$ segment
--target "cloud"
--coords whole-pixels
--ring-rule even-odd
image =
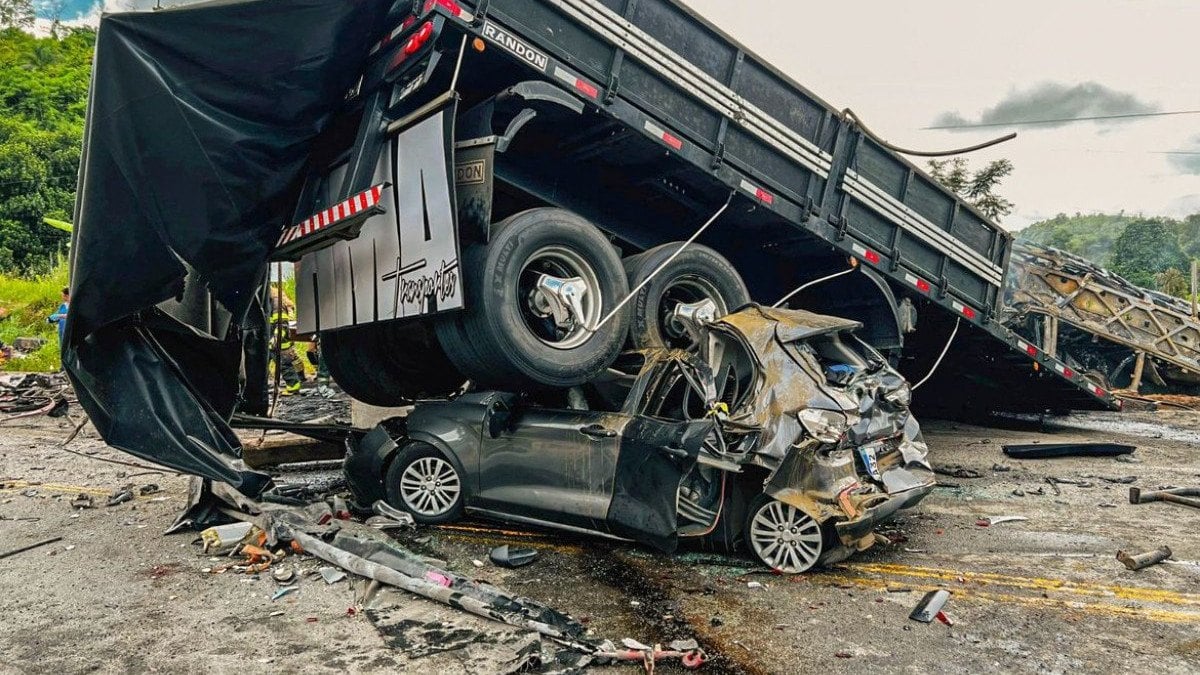
[[[1062,126],[1080,118],[1121,116],[1159,112],[1158,106],[1141,100],[1133,94],[1112,89],[1096,82],[1089,82],[1073,85],[1047,82],[1021,90],[1014,90],[998,103],[984,110],[977,119],[968,118],[956,111],[943,113],[933,122],[932,127],[963,127],[993,125],[998,126],[1036,122],[1039,127],[1049,128]],[[1120,120],[1097,120],[1097,124],[1114,124]]]
[[[1200,175],[1200,134],[1191,139],[1183,146],[1173,151],[1168,156],[1169,163],[1182,174],[1193,175]]]

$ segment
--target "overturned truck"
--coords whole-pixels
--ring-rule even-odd
[[[295,262],[300,332],[319,336],[333,374],[344,390],[367,402],[389,405],[489,388],[580,401],[578,390],[610,376],[624,352],[696,348],[695,318],[725,316],[750,303],[795,306],[856,322],[881,362],[923,384],[917,403],[950,413],[1114,407],[1112,394],[998,323],[1012,238],[855,123],[674,0],[539,0],[348,2],[341,0],[244,0],[145,13],[107,15],[100,26],[80,182],[72,263],[73,308],[63,357],[83,404],[110,445],[256,493],[266,480],[236,464],[240,449],[226,422],[238,404],[243,337],[262,333],[261,286],[269,260]]]

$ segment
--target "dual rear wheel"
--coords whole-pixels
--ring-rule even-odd
[[[493,226],[489,243],[466,245],[461,257],[467,310],[432,321],[366,325],[323,334],[323,349],[335,380],[353,397],[373,405],[396,406],[419,398],[451,395],[468,379],[480,387],[508,390],[572,388],[604,374],[624,349],[693,348],[693,337],[683,319],[695,315],[719,317],[751,301],[745,285],[733,266],[714,250],[695,243],[680,253],[681,243],[666,244],[622,260],[614,246],[592,223],[563,209],[541,208],[523,212]],[[638,291],[624,307],[617,308],[633,288]]]

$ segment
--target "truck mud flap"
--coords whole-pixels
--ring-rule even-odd
[[[667,553],[673,553],[677,547],[677,497],[680,483],[695,464],[705,438],[712,432],[715,422],[711,420],[686,423],[670,423],[639,416],[630,423],[623,434],[614,485],[614,490],[607,517],[608,526],[613,534],[648,545]]]

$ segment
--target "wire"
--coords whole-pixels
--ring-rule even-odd
[[[584,330],[590,334],[595,334],[613,318],[647,285],[665,269],[690,246],[729,208],[736,192],[731,192],[727,200],[721,208],[685,242],[681,245],[679,249],[660,265],[644,280],[635,288],[630,291],[628,295],[595,326],[590,328],[585,326]]]
[[[1182,110],[1176,111],[1091,116],[1067,118],[1054,118],[1039,120],[1027,120],[986,123],[971,123],[956,125],[931,126],[922,128],[922,130],[948,130],[1038,125],[1049,124],[1066,124],[1076,122],[1144,118],[1184,115],[1200,114],[1200,110]]]
[[[957,319],[953,330],[942,352],[927,375],[919,382],[911,387],[911,391],[915,391],[931,379],[938,369],[948,352],[955,339],[961,324],[961,318]]]
[[[842,113],[844,117],[854,122],[869,137],[877,143],[888,149],[898,153],[912,156],[932,158],[952,156],[966,154],[989,148],[1013,140],[1018,134],[1014,132],[1002,137],[968,147],[943,151],[921,151],[906,149],[890,143],[873,132],[850,108],[845,108]]]
[[[851,268],[828,276],[811,281],[799,287],[788,294],[771,307],[774,309],[778,308],[803,291],[811,287],[851,273],[858,269],[857,260],[851,259],[856,264],[852,264]]]

